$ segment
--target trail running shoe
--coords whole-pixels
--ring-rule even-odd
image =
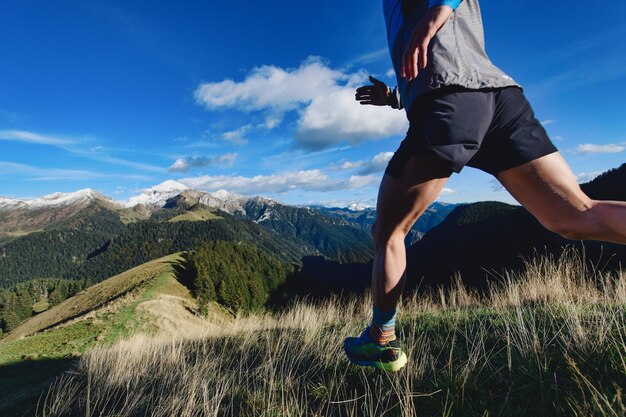
[[[356,365],[373,367],[394,372],[399,370],[407,364],[407,356],[400,348],[399,342],[397,338],[389,342],[383,346],[378,345],[372,341],[369,335],[369,325],[358,337],[349,337],[344,340],[344,350],[349,360]]]

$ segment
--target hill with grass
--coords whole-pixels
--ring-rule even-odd
[[[405,369],[393,374],[358,367],[348,362],[341,349],[343,337],[358,334],[369,319],[371,303],[368,293],[353,297],[337,297],[323,302],[295,301],[286,310],[242,315],[220,322],[213,318],[205,319],[205,332],[198,332],[195,323],[180,320],[172,330],[132,336],[112,345],[101,345],[86,352],[72,371],[51,383],[37,406],[37,415],[54,416],[94,415],[161,416],[235,415],[240,416],[407,416],[426,415],[485,416],[490,415],[523,416],[563,415],[572,416],[623,416],[626,412],[624,393],[626,378],[624,341],[626,337],[626,275],[592,274],[572,251],[558,261],[540,258],[525,265],[525,272],[510,274],[510,279],[479,294],[458,281],[448,290],[409,294],[403,298],[396,328],[410,360]]]
[[[196,313],[196,302],[190,291],[176,279],[176,268],[182,260],[181,255],[175,254],[146,263],[88,288],[52,308],[29,319],[16,328],[0,341],[0,416],[19,415],[35,406],[40,395],[59,375],[75,366],[79,357],[87,351],[97,346],[108,346],[136,334],[177,333],[184,328],[188,335],[201,334],[206,330],[207,323],[218,325],[228,322],[232,316],[228,311],[214,303],[205,305],[206,317],[200,318]]]

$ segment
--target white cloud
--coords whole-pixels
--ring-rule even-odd
[[[284,111],[298,108],[300,104],[309,102],[320,95],[320,93],[336,86],[338,82],[348,77],[341,72],[330,69],[318,58],[308,58],[300,67],[293,69],[284,69],[274,66],[263,66],[255,68],[241,83],[229,79],[215,83],[206,83],[199,86],[195,92],[196,101],[209,109],[235,108],[243,110],[260,110],[270,108]]]
[[[351,64],[365,64],[379,61],[383,59],[388,59],[389,55],[389,49],[386,47],[378,50],[372,51],[361,55],[356,57],[349,62]]]
[[[35,177],[39,180],[84,180],[102,177],[102,174],[81,170],[74,170],[51,168],[40,168],[29,165],[4,161],[0,161],[0,174],[17,174]]]
[[[101,156],[94,154],[91,155],[87,152],[72,151],[72,153],[110,164],[115,165],[124,166],[138,170],[142,171],[161,172],[166,171],[161,167],[156,166],[149,164],[139,162],[131,161],[125,159],[103,155]]]
[[[6,131],[0,131],[0,140],[7,140],[55,146],[60,148],[67,152],[77,156],[102,162],[110,164],[124,166],[143,171],[164,172],[164,169],[150,164],[141,163],[107,155],[107,149],[100,145],[92,146],[89,149],[79,145],[83,145],[90,139],[62,138],[49,136],[27,131],[11,130]]]
[[[56,137],[48,136],[26,131],[12,130],[6,130],[4,131],[0,131],[0,140],[14,141],[18,141],[32,143],[49,145],[58,146],[62,146],[71,144],[76,142],[74,140],[64,139]]]
[[[555,121],[554,119],[549,119],[541,121],[541,123],[544,127],[552,124],[556,122]]]
[[[277,127],[281,124],[282,120],[282,115],[268,115],[266,118],[265,122],[257,126],[257,127],[264,128],[269,130],[273,129]]]
[[[605,153],[619,153],[625,150],[626,146],[623,145],[613,144],[597,145],[599,144],[581,144],[576,148],[576,152],[580,154]]]
[[[306,149],[317,150],[332,146],[344,141],[354,144],[369,140],[404,134],[409,125],[404,112],[375,106],[364,106],[355,101],[353,88],[333,88],[314,100],[301,112],[295,136],[300,146]]]
[[[90,180],[102,178],[117,178],[127,180],[151,181],[155,178],[139,175],[119,174],[104,173],[82,170],[75,170],[55,168],[41,168],[24,164],[5,161],[0,161],[0,175],[19,175],[23,177],[28,177],[29,180],[43,181],[64,180]]]
[[[366,175],[370,174],[384,171],[390,159],[393,157],[394,153],[392,152],[381,152],[373,157],[371,160],[365,161],[357,161],[353,162],[347,161],[342,164],[338,167],[343,170],[349,170],[354,169],[361,168],[358,172],[359,175]]]
[[[235,176],[205,176],[181,179],[180,182],[192,188],[209,191],[224,189],[244,194],[278,194],[296,190],[301,191],[334,191],[367,187],[379,180],[377,176],[353,176],[347,179],[332,179],[318,169],[295,172],[288,172],[270,175],[258,175],[253,177]]]
[[[343,188],[351,189],[362,188],[380,183],[380,177],[375,175],[355,175],[351,177],[346,181],[342,183],[346,185]],[[341,184],[335,186],[341,187]]]
[[[564,139],[563,136],[562,136],[556,135],[558,136],[554,136],[553,138],[558,141],[562,141]]]
[[[284,69],[274,66],[256,67],[241,83],[230,80],[200,85],[195,92],[196,101],[210,110],[230,108],[245,111],[267,111],[267,116],[276,118],[288,111],[297,111],[298,117],[296,124],[295,138],[300,147],[312,150],[325,148],[345,141],[354,143],[402,134],[406,131],[408,123],[404,112],[395,110],[360,105],[354,98],[354,91],[357,86],[367,82],[367,76],[364,72],[349,73],[332,69],[319,58],[311,57],[305,61],[297,68]],[[275,127],[275,123],[265,123],[270,128]]]
[[[339,169],[344,170],[349,170],[357,168],[359,168],[365,165],[366,161],[358,161],[354,162],[346,161],[339,166]]]
[[[394,68],[390,68],[386,73],[386,77],[391,79],[395,79],[396,77],[395,69]]]
[[[449,188],[445,187],[440,191],[439,196],[440,197],[456,193],[456,190]]]
[[[233,130],[225,132],[221,135],[222,139],[233,143],[242,145],[248,143],[248,141],[244,136],[251,130],[252,126],[251,125],[247,125],[240,128]]]
[[[579,184],[580,183],[585,183],[591,181],[603,173],[603,171],[596,171],[592,172],[586,173],[585,172],[577,174],[576,173],[576,178]]]
[[[172,165],[167,169],[171,172],[186,172],[194,168],[201,168],[211,166],[231,166],[238,155],[235,152],[214,157],[200,156],[189,156],[182,159],[177,159],[173,165]]]
[[[505,188],[497,179],[493,178],[489,180],[491,191],[496,192],[500,192],[505,191]]]

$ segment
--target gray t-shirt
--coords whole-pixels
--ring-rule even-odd
[[[428,0],[383,0],[383,5],[388,37],[389,48],[398,83],[398,89],[407,113],[417,98],[423,94],[444,86],[457,85],[472,89],[495,88],[520,85],[501,70],[492,64],[485,51],[484,34],[480,9],[478,0],[463,0],[431,41],[429,47],[427,68],[419,71],[417,78],[410,82],[401,76],[402,57],[413,30],[428,8]]]

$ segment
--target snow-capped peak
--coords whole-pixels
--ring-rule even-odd
[[[147,206],[152,206],[163,207],[170,198],[175,197],[184,191],[190,189],[186,185],[172,180],[168,180],[156,186],[144,190],[140,195],[131,198],[123,204],[128,207],[133,207],[140,204]]]
[[[224,189],[220,189],[220,190],[210,193],[212,196],[220,200],[224,201],[228,201],[235,200],[243,198],[243,196],[235,193],[230,192]]]
[[[0,208],[11,209],[26,208],[31,209],[55,206],[62,206],[71,204],[76,202],[87,201],[92,201],[97,199],[108,200],[110,199],[92,189],[88,188],[88,189],[79,190],[74,192],[66,193],[59,192],[37,198],[29,199],[13,199],[5,197],[0,197]]]
[[[353,203],[348,206],[348,210],[353,211],[362,211],[372,207],[371,205],[368,205],[364,203],[358,202],[354,202],[356,203]]]
[[[179,182],[172,180],[167,180],[160,184],[150,188],[144,191],[148,191],[152,193],[164,192],[183,191],[190,188]]]

